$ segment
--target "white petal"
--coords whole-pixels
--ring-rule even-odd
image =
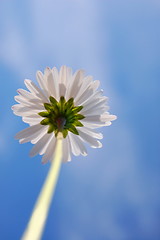
[[[84,73],[82,70],[78,70],[74,75],[70,82],[68,87],[66,91],[66,96],[67,100],[72,97],[73,97],[74,99],[77,94],[81,86],[82,82],[82,80]]]
[[[60,69],[59,76],[59,92],[60,96],[65,96],[66,91],[67,79],[67,67],[66,66],[62,66]]]
[[[90,128],[105,126],[109,126],[111,125],[111,121],[115,120],[117,117],[114,115],[110,115],[109,112],[106,112],[101,115],[91,115],[85,116],[85,118],[81,120],[82,124],[87,127],[92,127]]]
[[[108,99],[107,97],[103,96],[98,97],[94,96],[94,97],[88,99],[90,100],[88,100],[84,103],[83,104],[84,108],[87,109],[92,109],[90,108],[95,107],[98,105],[96,104],[102,103],[100,104],[102,108],[102,105],[106,106],[106,103]],[[99,108],[99,105],[98,106]]]
[[[26,78],[24,82],[29,91],[34,94],[39,98],[42,100],[40,101],[47,102],[48,102],[48,100],[44,94],[31,80],[27,79]]]
[[[23,112],[24,111],[19,112],[21,111],[13,111],[14,114],[18,116],[24,117],[28,117],[34,114],[37,114],[38,117],[38,113],[42,111],[38,110],[32,110],[27,108],[23,110],[26,110]]]
[[[91,84],[90,83],[90,87],[89,85],[88,88],[84,91],[80,97],[76,102],[78,105],[83,105],[83,101],[84,102],[91,96],[93,96],[91,95],[95,92],[94,91]]]
[[[66,81],[67,79],[66,84],[66,88],[67,88],[70,81],[72,77],[72,68],[68,67],[67,68],[67,77]]]
[[[52,70],[51,69],[50,67],[46,67],[44,71],[44,76],[48,77],[48,76]]]
[[[40,138],[40,139],[34,146],[31,150],[30,152],[30,156],[32,157],[36,155],[41,151],[43,151],[43,149],[44,149],[47,144],[48,146],[48,143],[51,137],[50,134],[47,133]]]
[[[35,98],[36,96],[29,92],[23,89],[18,89],[17,92],[19,94],[24,97],[24,98],[28,100],[29,98],[29,100]]]
[[[17,139],[26,138],[32,135],[37,132],[39,132],[44,128],[42,127],[45,127],[40,124],[36,124],[38,125],[34,125],[23,130],[17,133],[15,137]]]
[[[55,98],[57,98],[57,93],[54,79],[52,70],[51,70],[46,77],[47,78],[47,82],[48,90],[49,95]]]
[[[101,148],[102,147],[102,143],[99,141],[94,139],[94,138],[87,134],[81,131],[79,127],[78,130],[80,136],[85,142],[89,143],[91,147],[96,148]]]
[[[98,115],[96,114],[100,115],[107,111],[108,110],[108,106],[103,106],[105,107],[99,107],[93,108],[89,110],[86,110],[85,112],[83,111],[82,113],[83,108],[80,113],[81,114],[83,114],[86,118],[87,116]]]
[[[58,102],[59,98],[59,85],[58,81],[59,77],[58,71],[56,67],[55,66],[52,70],[53,78],[55,93],[55,97],[57,100]]]
[[[93,122],[85,121],[81,120],[81,121],[85,127],[91,128],[92,129],[99,128],[105,126],[109,126],[113,123],[109,122],[104,122],[106,123],[102,122],[97,123]]]
[[[22,117],[22,120],[26,123],[31,124],[29,125],[34,125],[40,123],[42,119],[42,117],[35,118],[27,117]],[[37,115],[38,115],[38,114],[37,113]]]
[[[100,84],[100,81],[99,80],[95,80],[93,83],[93,89],[95,92],[98,88]]]
[[[65,162],[71,161],[71,157],[70,152],[71,154],[70,145],[70,144],[68,136],[67,137],[63,139],[62,151],[63,155],[62,157],[62,161]]]
[[[86,127],[82,127],[84,128],[81,128],[81,131],[89,135],[94,138],[100,139],[104,138],[103,137],[102,133],[99,133],[95,131],[92,129]]]
[[[37,81],[42,90],[47,90],[46,85],[43,74],[41,71],[37,71],[36,75]]]
[[[14,100],[21,104],[25,106],[32,106],[36,104],[37,105],[43,106],[42,100],[38,98],[35,98],[35,97],[32,99],[26,99],[23,97],[19,95],[14,97],[16,99]],[[45,101],[45,102],[49,102],[47,101],[49,100]]]
[[[78,102],[81,97],[81,96],[86,90],[90,85],[91,84],[93,80],[92,76],[86,76],[85,79],[84,77],[80,88],[74,99],[77,104],[78,104]]]
[[[45,108],[42,106],[37,104],[37,105],[32,104],[32,105],[25,106],[22,104],[17,104],[15,105],[14,105],[11,107],[13,111],[22,112],[28,111],[32,111],[39,112],[43,110]]]
[[[50,137],[47,143],[39,153],[41,155],[45,154],[45,152],[46,152],[51,141],[54,141],[55,137],[55,136],[54,132],[50,134],[46,133],[49,135],[50,135]],[[47,132],[47,131],[46,130],[46,132]]]
[[[39,110],[34,109],[34,110],[27,107],[24,107],[24,108],[17,111],[14,111],[14,114],[18,116],[26,117],[31,115],[32,114],[37,114],[37,116],[39,112],[42,112]]]
[[[28,105],[28,101],[26,101],[26,99],[19,95],[18,95],[14,97],[15,101],[17,101],[19,103],[26,105]]]
[[[104,122],[106,121],[101,121],[101,115],[90,115],[92,116],[87,116],[82,120],[80,121],[86,122],[99,123]]]
[[[68,67],[64,66],[62,66],[60,70],[59,77],[59,92],[60,96],[64,96],[66,100],[67,99],[68,101],[68,98],[66,94],[67,90],[71,87],[68,86],[70,86],[73,79],[72,73],[72,69]]]
[[[28,136],[28,137],[22,138],[19,140],[19,144],[20,142],[21,144],[34,141],[36,139],[40,139],[41,135],[44,135],[44,131],[42,128],[41,131],[35,132],[35,133]],[[46,131],[45,132],[46,134]]]
[[[54,90],[53,86],[54,88],[53,79],[52,70],[48,67],[46,67],[44,71],[44,75],[43,76],[45,80],[46,86],[47,91],[49,96],[51,96],[55,97],[55,94],[53,94]]]
[[[103,91],[104,90],[100,90],[100,91],[93,92],[93,94],[88,97],[82,104],[83,106],[87,105],[91,102],[93,102],[97,99],[100,99],[102,97]],[[78,106],[78,103],[77,104]]]
[[[47,124],[45,127],[44,125],[44,127],[37,137],[33,138],[31,141],[32,144],[36,144],[40,139],[42,137],[46,134],[47,134],[48,126]]]
[[[115,115],[110,115],[109,112],[106,112],[100,116],[101,121],[105,122],[110,121],[116,120],[117,118],[117,116]]]
[[[106,104],[107,98],[105,97],[103,97],[99,99],[95,99],[95,101],[88,103],[90,104],[84,105],[84,106],[82,110],[81,109],[81,113],[85,115],[86,113],[93,110],[99,108],[108,106]]]
[[[11,109],[18,115],[26,116],[26,113],[30,115],[34,113],[37,114],[40,112],[45,110],[44,106],[43,105],[35,104],[26,105],[22,104],[16,104],[12,106]]]
[[[86,123],[86,122],[90,123],[103,124],[106,122],[104,119],[101,119],[101,115],[90,115],[92,116],[87,116],[83,119],[81,121],[82,123]]]
[[[24,105],[22,104],[16,104],[14,105],[10,108],[14,111],[19,111],[19,109],[24,108]]]
[[[101,116],[103,115],[90,115],[92,116],[87,116],[83,119],[81,121],[84,126],[90,128],[98,127],[107,126],[111,125],[111,124],[110,120],[111,121],[108,117],[108,120],[102,118],[101,120]]]
[[[61,66],[59,73],[59,83],[63,83],[65,86],[66,83],[66,79],[67,81],[66,76],[67,78],[66,74],[66,70],[67,70],[66,66]]]
[[[85,88],[80,89],[80,93],[78,95],[75,99],[75,100],[78,106],[79,105],[83,105],[91,98],[96,94],[96,90],[99,86],[99,82],[100,83],[97,79],[96,81],[92,81],[86,86],[85,87]]]
[[[37,71],[36,75],[37,79],[37,81],[39,84],[39,85],[44,92],[44,94],[45,94],[47,98],[49,98],[48,87],[47,89],[47,84],[46,80],[41,71]]]
[[[77,145],[76,141],[75,141],[74,137],[71,137],[75,134],[73,134],[69,132],[68,131],[68,136],[70,141],[71,149],[72,153],[76,156],[80,155],[81,152],[78,146]]]
[[[52,133],[52,137],[47,148],[45,153],[42,158],[42,163],[45,163],[53,159],[55,149],[56,143],[56,139]]]
[[[73,154],[76,156],[80,154],[84,156],[88,155],[87,154],[87,151],[82,141],[79,136],[76,135],[69,132],[68,134],[70,139],[71,147]]]

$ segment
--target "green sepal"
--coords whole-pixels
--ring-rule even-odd
[[[67,119],[67,124],[74,124],[75,118],[74,117],[72,118],[68,120]]]
[[[40,123],[42,125],[48,125],[50,123],[50,119],[48,118],[43,119]]]
[[[52,125],[54,124],[50,124],[48,130],[47,134],[48,133],[52,133],[55,129],[56,128]]]
[[[57,100],[53,97],[51,95],[49,98],[52,105],[54,106],[58,104]]]
[[[75,117],[76,119],[81,120],[85,118],[82,114],[77,114]]]
[[[76,128],[72,125],[73,126],[68,129],[68,130],[73,133],[77,135],[79,135],[79,134]]]
[[[60,99],[60,104],[63,105],[65,104],[65,100],[64,96],[61,96]]]
[[[66,125],[65,123],[64,129],[67,129],[72,127],[73,125],[74,127],[73,123],[69,122],[68,121]]]
[[[71,116],[72,114],[73,116],[72,112],[73,111],[69,108],[65,110],[65,114],[67,118]]]
[[[51,120],[50,118],[50,124],[52,124],[56,130],[57,127],[57,125],[55,121],[56,120]]]
[[[52,108],[51,104],[48,103],[44,103],[44,106],[47,111],[51,111],[52,109]]]
[[[72,113],[75,114],[82,110],[83,108],[83,106],[77,106],[79,107],[75,107],[72,109]]]
[[[47,111],[43,111],[45,112],[39,112],[38,114],[42,117],[47,117],[51,114]]]
[[[74,120],[74,125],[80,127],[84,126],[83,125],[80,121],[76,120],[75,122]]]
[[[52,107],[52,113],[55,115],[59,115],[59,107],[56,105]]]
[[[71,114],[67,117],[67,122],[71,122],[70,121],[75,119],[75,115]]]
[[[68,134],[68,130],[67,129],[63,129],[62,133],[64,138],[66,138]]]
[[[59,105],[61,115],[64,111],[65,107],[65,98],[62,96],[61,95]]]
[[[56,138],[59,132],[57,128],[54,132],[55,134],[55,136]]]
[[[66,110],[71,108],[72,106],[73,108],[73,104],[74,100],[75,99],[71,98],[65,103],[65,108]]]

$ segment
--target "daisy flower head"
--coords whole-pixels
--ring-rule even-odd
[[[100,82],[98,80],[94,81],[91,75],[86,77],[83,70],[77,70],[74,74],[71,68],[62,65],[59,72],[56,67],[50,69],[48,66],[43,73],[38,71],[36,75],[38,86],[30,80],[26,79],[24,82],[28,90],[18,89],[17,91],[19,95],[14,98],[19,103],[11,107],[15,115],[21,116],[23,121],[29,125],[29,127],[17,133],[16,138],[21,143],[31,142],[34,145],[30,153],[30,156],[34,156],[37,154],[43,155],[42,162],[45,163],[53,158],[58,134],[61,133],[63,139],[62,141],[63,161],[71,161],[71,152],[76,156],[80,155],[87,156],[87,151],[85,145],[86,142],[93,148],[99,148],[103,146],[99,140],[103,138],[103,135],[95,130],[97,128],[111,125],[111,121],[115,120],[117,116],[109,114],[107,103],[108,98],[103,95],[103,90],[97,90]]]

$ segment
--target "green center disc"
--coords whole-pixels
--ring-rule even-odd
[[[83,106],[75,106],[74,103],[74,98],[70,98],[67,102],[63,96],[60,97],[60,101],[59,102],[54,98],[51,96],[48,98],[50,99],[50,103],[44,103],[45,111],[38,113],[40,116],[44,118],[40,123],[40,124],[45,125],[49,125],[48,129],[48,133],[52,133],[54,131],[56,138],[58,134],[58,132],[62,132],[64,139],[67,135],[69,131],[77,135],[79,135],[78,131],[75,127],[82,127],[83,125],[79,120],[86,118],[81,114],[78,113],[82,110]]]

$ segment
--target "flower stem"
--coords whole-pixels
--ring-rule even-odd
[[[54,194],[58,177],[61,164],[62,154],[62,135],[58,134],[57,138],[57,142],[53,161],[52,161],[50,169],[47,177],[41,191],[37,201],[35,205],[34,209],[29,222],[25,231],[21,239],[22,240],[40,240],[43,233],[44,228],[48,213],[52,198]]]

